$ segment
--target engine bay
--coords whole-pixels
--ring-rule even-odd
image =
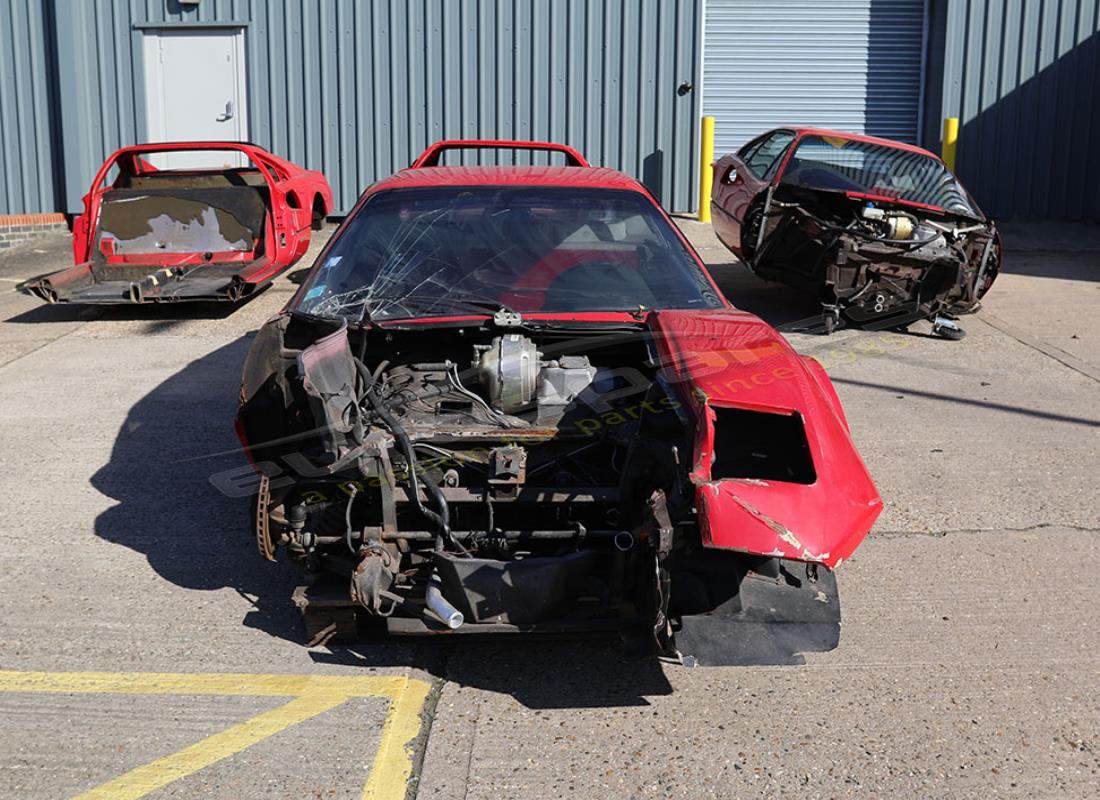
[[[832,570],[859,544],[882,505],[860,461],[850,473],[820,472],[817,448],[849,454],[853,447],[818,367],[811,368],[764,322],[733,309],[706,313],[685,310],[619,315],[615,322],[532,319],[501,310],[491,317],[355,324],[293,312],[280,313],[261,328],[246,359],[237,424],[256,481],[254,528],[257,549],[264,559],[289,558],[304,574],[295,596],[311,643],[357,639],[366,628],[397,635],[615,631],[632,651],[678,657],[686,652],[703,664],[748,663],[775,650],[773,624],[783,619],[785,652],[832,649],[839,639],[839,602]],[[815,505],[840,499],[843,512],[822,525]]]
[[[754,270],[767,279],[778,280],[814,292],[822,303],[827,331],[845,321],[871,329],[902,327],[920,319],[933,320],[935,331],[949,338],[961,338],[962,332],[952,320],[976,310],[1000,269],[1001,248],[994,224],[912,204],[779,184],[759,208],[750,212],[746,253]]]
[[[675,462],[688,443],[677,403],[659,382],[641,326],[609,331],[543,331],[459,328],[442,337],[438,331],[338,329],[315,338],[319,323],[290,318],[279,348],[285,369],[272,376],[278,391],[259,391],[243,420],[273,419],[262,407],[284,389],[298,423],[274,437],[249,432],[249,441],[275,440],[271,445],[251,446],[254,463],[283,465],[284,474],[264,478],[257,509],[257,543],[266,558],[282,547],[306,569],[309,584],[350,582],[352,599],[394,632],[417,633],[445,625],[529,626],[548,623],[616,627],[624,618],[653,617],[667,604],[643,564],[652,562],[658,529],[663,529],[670,549],[672,516],[690,525],[690,495]],[[299,334],[314,339],[299,350],[293,344]]]

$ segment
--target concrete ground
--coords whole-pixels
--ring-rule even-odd
[[[69,242],[58,236],[0,255],[0,536],[7,562],[0,600],[0,798],[61,798],[103,786],[97,797],[326,797],[399,797],[406,780],[419,798],[876,797],[1095,797],[1100,778],[1100,629],[1091,622],[1100,600],[1095,568],[1100,556],[1100,247],[1082,247],[1094,228],[1010,232],[1007,267],[960,343],[931,338],[920,324],[910,333],[787,334],[795,346],[825,362],[846,408],[854,436],[886,502],[873,534],[839,573],[845,620],[840,646],[799,666],[689,669],[652,660],[625,661],[614,641],[391,642],[308,649],[289,597],[295,574],[255,557],[244,504],[213,491],[209,475],[241,464],[231,426],[241,362],[254,329],[291,296],[296,269],[242,308],[85,309],[46,306],[13,290],[18,281],[66,264]],[[748,275],[698,222],[681,222],[733,302],[791,330],[817,310],[811,302]]]

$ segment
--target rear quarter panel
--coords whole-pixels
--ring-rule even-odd
[[[757,195],[766,188],[768,184],[750,172],[741,159],[735,154],[727,154],[715,163],[712,188],[712,224],[719,239],[739,257],[743,256],[742,228],[748,208]],[[727,177],[732,171],[737,176],[732,184],[727,181]]]

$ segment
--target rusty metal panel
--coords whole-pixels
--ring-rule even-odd
[[[245,30],[250,137],[254,142],[311,169],[323,169],[333,187],[337,211],[347,211],[366,185],[407,165],[430,142],[447,137],[551,139],[578,147],[594,164],[620,168],[644,180],[669,210],[692,211],[696,202],[695,146],[698,137],[699,91],[677,92],[681,84],[699,85],[702,0],[206,0],[193,6],[158,0],[57,0],[55,32],[64,151],[64,210],[76,211],[95,169],[111,150],[145,137],[144,78],[141,43],[145,30],[178,26],[241,27]],[[497,153],[467,153],[458,157],[469,163],[492,161]],[[521,163],[547,157],[523,153]]]

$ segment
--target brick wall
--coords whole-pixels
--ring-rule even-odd
[[[0,215],[0,250],[10,247],[18,243],[33,239],[57,231],[69,231],[65,216],[59,213],[41,213],[39,214]]]

